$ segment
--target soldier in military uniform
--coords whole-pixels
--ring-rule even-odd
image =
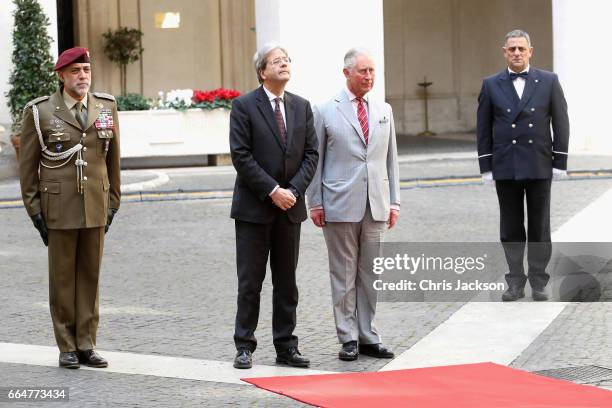
[[[49,270],[49,301],[55,336],[60,351],[59,366],[69,368],[78,368],[82,363],[92,367],[107,367],[108,362],[95,351],[98,320],[98,282],[105,235],[120,204],[120,165],[119,134],[116,102],[112,95],[90,91],[91,69],[89,53],[86,48],[76,47],[65,51],[58,58],[55,68],[61,86],[53,95],[41,97],[29,102],[24,109],[21,138],[20,178],[23,199],[26,209],[48,250]]]

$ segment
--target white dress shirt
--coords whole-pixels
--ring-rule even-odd
[[[518,96],[521,100],[524,89],[526,81],[527,80],[523,77],[517,77],[517,78],[513,80],[513,84]],[[525,72],[529,72],[530,67],[529,65],[520,73]],[[514,72],[509,69],[508,67],[508,73]]]
[[[351,102],[353,109],[357,117],[359,117],[358,114],[358,107],[359,101],[357,101],[357,96],[352,93],[346,85],[345,88],[345,92],[347,93],[348,97]],[[368,111],[369,103],[369,98],[368,94],[366,94],[361,98],[364,100],[365,104],[366,111]]]
[[[276,98],[280,98],[281,100],[279,104],[281,113],[285,127],[286,129],[286,117],[284,103],[284,92],[279,96],[276,95],[271,92],[264,86],[263,87],[263,88],[271,104],[272,109],[274,112],[276,108],[276,104],[275,100]]]

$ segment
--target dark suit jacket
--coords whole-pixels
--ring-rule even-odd
[[[238,220],[256,223],[270,223],[283,211],[274,205],[269,195],[276,185],[285,188],[294,187],[299,194],[297,202],[286,214],[293,223],[303,222],[307,217],[304,198],[305,192],[315,172],[318,160],[317,139],[313,125],[313,116],[310,104],[307,100],[288,92],[284,92],[287,136],[287,145],[286,150],[281,142],[280,134],[273,110],[264,90],[261,86],[255,90],[238,98],[233,101],[230,119],[230,145],[232,162],[237,172],[231,211],[231,217]]]
[[[480,172],[492,171],[495,180],[548,179],[552,177],[552,167],[566,171],[569,134],[569,122],[564,94],[556,74],[531,67],[526,81],[522,98],[519,99],[507,69],[484,80],[478,100],[477,127],[477,140]],[[551,123],[553,132],[551,136]]]

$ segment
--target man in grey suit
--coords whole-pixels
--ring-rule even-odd
[[[390,105],[376,100],[367,93],[373,88],[375,73],[375,64],[369,52],[361,48],[353,48],[345,54],[343,72],[346,78],[346,86],[336,97],[314,109],[315,128],[319,141],[319,160],[316,173],[307,191],[311,218],[316,226],[322,227],[328,250],[333,307],[338,337],[342,347],[338,357],[342,360],[349,361],[357,359],[360,353],[379,358],[394,358],[394,353],[382,345],[380,336],[374,324],[377,296],[373,283],[375,276],[372,270],[371,245],[376,248],[380,243],[387,228],[393,228],[399,217],[400,191],[394,123]]]

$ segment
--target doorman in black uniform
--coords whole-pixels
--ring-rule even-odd
[[[484,80],[478,100],[477,127],[477,139],[480,170],[485,184],[495,183],[500,209],[500,235],[509,269],[506,278],[508,288],[501,298],[505,301],[513,301],[524,297],[524,287],[528,279],[531,286],[533,300],[540,301],[549,299],[545,289],[549,279],[546,268],[551,256],[550,208],[551,180],[567,177],[569,122],[564,94],[556,74],[531,67],[529,61],[533,51],[528,33],[521,30],[513,30],[506,35],[503,51],[507,64],[506,69]],[[528,241],[528,276],[524,270],[523,261],[526,241]],[[525,229],[524,216],[525,200],[527,211],[527,233]]]

